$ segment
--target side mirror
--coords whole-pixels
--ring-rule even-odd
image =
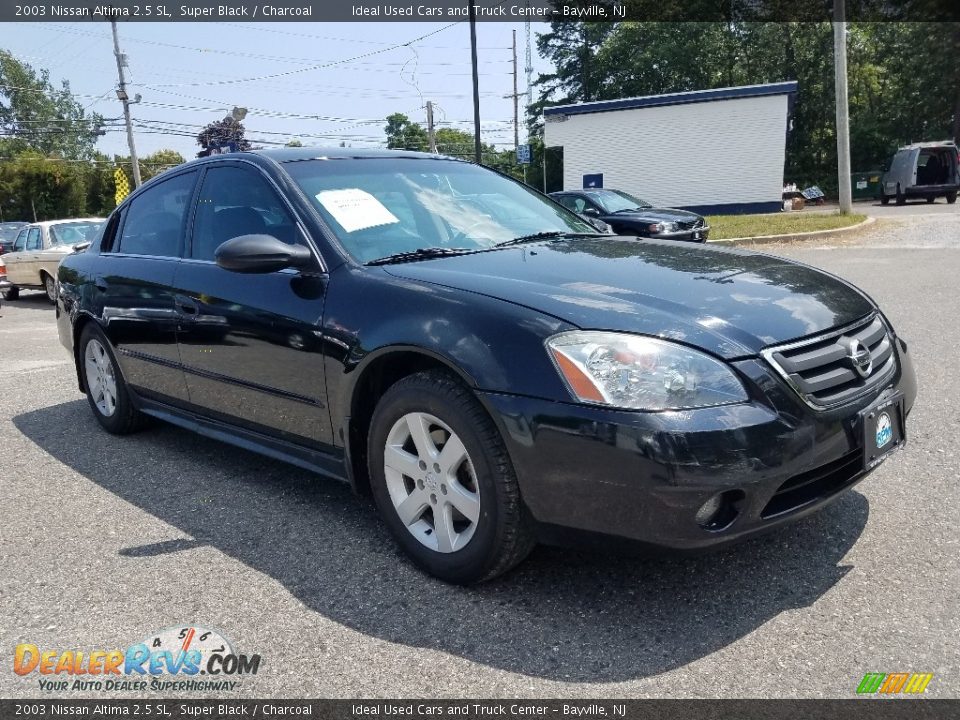
[[[85,250],[92,245],[92,241],[86,240],[72,245],[72,250],[75,252],[81,252]]]
[[[312,256],[308,248],[301,245],[289,245],[272,236],[263,234],[254,234],[235,237],[221,244],[215,251],[215,261],[221,267],[230,271],[242,273],[269,273],[291,267],[305,267],[312,261]]]
[[[599,217],[599,211],[592,207],[587,207],[583,209],[582,214],[589,217]]]

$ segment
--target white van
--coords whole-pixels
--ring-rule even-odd
[[[944,196],[949,204],[955,203],[960,185],[960,159],[957,147],[952,141],[913,144],[902,148],[897,151],[882,178],[880,186],[880,201],[886,206],[893,197],[898,205],[904,204],[907,198],[925,198],[928,203],[933,203],[937,197]]]

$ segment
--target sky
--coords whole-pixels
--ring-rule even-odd
[[[194,137],[204,124],[224,118],[234,106],[247,108],[246,137],[256,144],[282,144],[294,138],[309,146],[351,145],[359,148],[385,145],[384,118],[395,111],[425,123],[425,101],[434,101],[436,125],[472,131],[473,114],[469,32],[468,23],[199,23],[136,23],[118,22],[121,50],[128,55],[127,79],[131,98],[139,92],[142,101],[132,106],[137,153],[142,157],[161,149],[174,149],[189,159],[200,149]],[[37,69],[48,69],[55,87],[64,79],[85,109],[108,118],[122,118],[122,106],[116,98],[117,70],[108,22],[0,23],[0,46]],[[503,149],[513,147],[512,91],[512,31],[517,30],[518,92],[525,92],[525,31],[523,23],[484,22],[477,25],[482,140]],[[107,154],[129,155],[125,133],[118,122],[98,142],[98,149]],[[532,24],[533,78],[551,66],[536,54],[536,33],[547,26]],[[520,101],[521,143],[523,139],[523,97]]]

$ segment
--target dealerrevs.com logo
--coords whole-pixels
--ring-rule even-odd
[[[124,650],[74,650],[43,649],[32,643],[20,643],[15,647],[13,669],[15,674],[22,677],[37,677],[40,691],[233,691],[240,685],[239,676],[256,675],[262,662],[259,654],[236,654],[230,641],[217,631],[194,625],[182,627],[170,627],[150,635]]]

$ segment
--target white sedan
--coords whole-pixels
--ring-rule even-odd
[[[61,259],[93,239],[103,222],[102,217],[38,222],[26,226],[17,235],[12,252],[3,256],[6,267],[8,285],[2,288],[3,297],[8,300],[18,299],[20,289],[33,289],[44,290],[52,303],[56,301],[56,279],[57,267]]]

